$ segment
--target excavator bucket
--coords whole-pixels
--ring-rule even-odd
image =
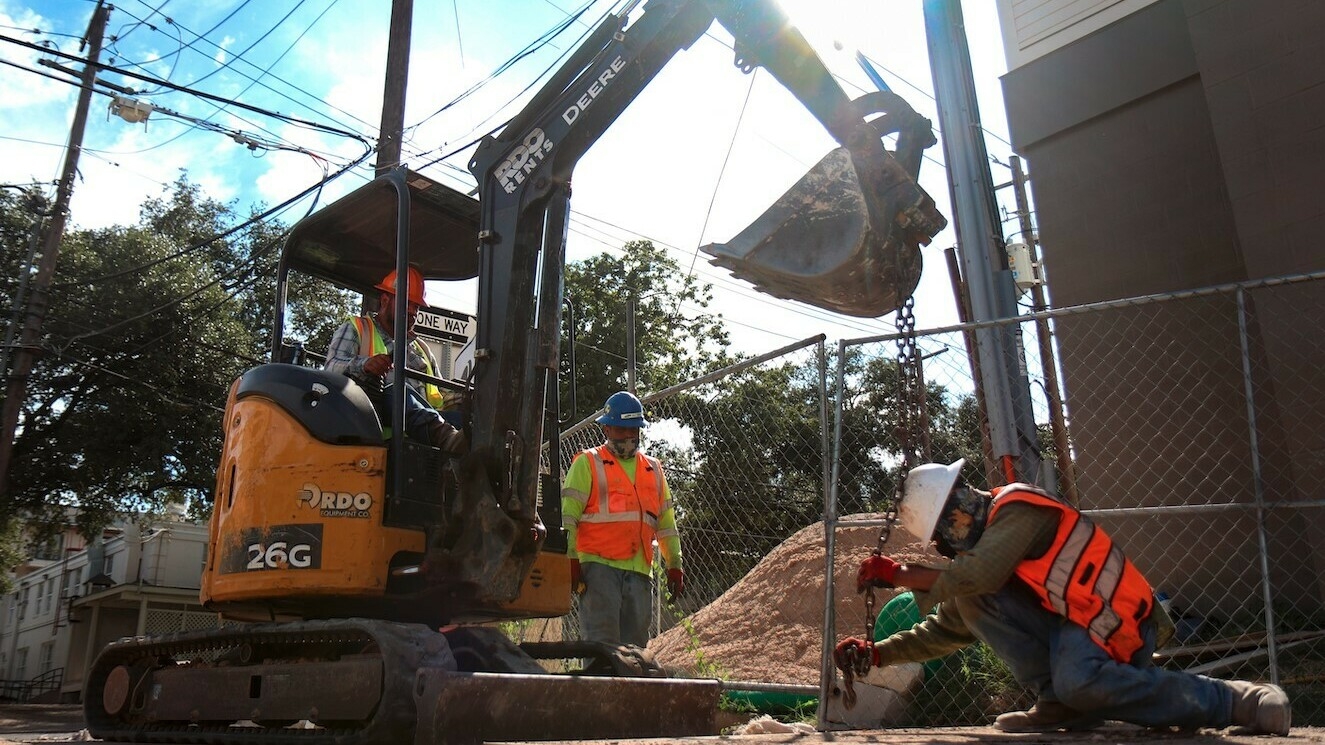
[[[901,164],[875,143],[874,147],[853,149],[842,146],[830,152],[753,223],[727,243],[703,245],[702,250],[714,257],[709,261],[754,284],[760,291],[844,314],[861,317],[879,317],[898,308],[916,288],[921,272],[920,245],[927,244],[947,223],[930,198]]]

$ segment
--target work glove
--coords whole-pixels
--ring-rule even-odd
[[[897,571],[901,565],[890,558],[874,552],[861,564],[858,572],[857,583],[857,592],[862,593],[869,587],[895,588],[894,583]]]
[[[844,671],[850,670],[858,677],[866,675],[872,667],[881,666],[880,656],[877,647],[871,642],[857,637],[850,637],[837,644],[834,653],[835,666]]]
[[[580,561],[577,559],[570,559],[570,584],[572,592],[576,594],[581,594],[584,590]]]
[[[681,597],[685,589],[684,572],[680,567],[675,568],[670,568],[666,570],[666,583],[668,592],[671,598],[675,599]]]
[[[381,378],[389,371],[392,365],[392,357],[386,353],[372,356],[365,360],[363,367],[364,372],[375,377]]]

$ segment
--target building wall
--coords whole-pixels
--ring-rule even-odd
[[[998,7],[1005,51],[1009,69],[1029,63],[1063,46],[1088,35],[1156,1],[1154,0],[999,0]]]
[[[1002,80],[1014,148],[1028,161],[1052,303],[1057,307],[1325,269],[1325,201],[1319,198],[1325,143],[1325,4],[1308,0],[1160,0],[1138,8],[1115,2],[1108,9],[1130,13],[1083,36],[1070,25],[1034,41],[1026,23],[1003,32],[1020,37],[1025,49],[1009,49],[1010,70]],[[1251,466],[1248,442],[1202,441],[1202,421],[1173,422],[1163,437],[1145,443],[1121,436],[1134,429],[1133,416],[1153,416],[1146,394],[1160,401],[1174,392],[1147,389],[1149,371],[1110,366],[1097,350],[1126,343],[1132,331],[1125,322],[1106,328],[1065,320],[1057,324],[1066,402],[1084,481],[1165,492],[1188,489],[1188,476],[1227,462]],[[1325,370],[1325,361],[1291,343],[1302,329],[1325,327],[1325,318],[1305,317],[1286,292],[1256,308],[1249,333],[1249,364],[1256,378],[1259,447],[1265,469],[1265,496],[1271,500],[1313,499],[1325,474],[1325,401],[1305,400],[1301,392]],[[1213,375],[1238,374],[1201,354],[1217,339],[1236,339],[1238,329],[1177,310],[1143,341],[1156,349],[1155,365],[1187,373],[1182,378],[1198,393]],[[1311,558],[1320,577],[1325,561],[1320,534],[1308,543],[1279,535],[1280,547]],[[1215,400],[1204,411],[1210,423],[1246,419],[1243,402]],[[1235,487],[1217,501],[1250,501],[1254,481],[1247,472],[1229,480]],[[1034,7],[1076,3],[999,0],[1004,19]],[[1111,494],[1108,503],[1125,504],[1124,495]],[[1040,55],[1020,54],[1039,44]]]
[[[101,648],[118,638],[144,633],[148,622],[165,627],[177,618],[180,622],[168,630],[177,631],[204,627],[207,618],[216,619],[197,605],[202,565],[206,550],[207,526],[181,522],[170,522],[144,530],[129,524],[97,546],[67,552],[63,561],[27,562],[27,573],[16,579],[15,590],[0,599],[0,679],[8,681],[31,680],[49,669],[63,668],[64,692],[78,692],[84,673]]]

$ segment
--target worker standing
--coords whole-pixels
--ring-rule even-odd
[[[1038,698],[1033,708],[998,715],[993,727],[1010,733],[1092,728],[1109,719],[1152,727],[1215,728],[1238,726],[1260,734],[1288,735],[1291,722],[1290,701],[1279,686],[1218,679],[1155,667],[1151,654],[1171,634],[1172,625],[1142,574],[1104,532],[1072,506],[1032,485],[1014,484],[985,492],[959,482],[962,460],[950,465],[926,464],[909,471],[898,512],[903,526],[920,540],[934,540],[940,553],[953,559],[945,570],[899,563],[876,552],[861,564],[857,590],[878,587],[914,588],[922,614],[937,605],[935,612],[913,627],[875,643],[853,637],[842,641],[834,652],[838,667],[868,678],[872,666],[926,661],[982,640]]]
[[[396,324],[395,313],[395,288],[397,276],[394,269],[375,286],[380,292],[377,312],[370,316],[353,317],[341,325],[332,336],[324,369],[346,375],[357,382],[367,391],[383,422],[389,421],[389,382],[386,378],[392,367]],[[405,414],[407,435],[451,453],[463,452],[466,448],[465,436],[436,410],[446,404],[442,390],[430,383],[407,379]],[[408,341],[407,368],[436,377],[437,365],[429,350],[412,332],[419,307],[425,307],[423,278],[417,269],[411,266],[408,270],[408,311],[404,323]]]
[[[660,461],[640,451],[640,431],[648,425],[641,401],[626,390],[611,394],[596,422],[603,428],[604,444],[578,453],[572,463],[563,482],[562,499],[563,526],[567,532],[572,588],[583,589],[579,605],[582,635],[585,640],[646,647],[653,600],[652,572],[655,539],[665,561],[667,590],[674,599],[684,592],[681,547],[672,497]]]

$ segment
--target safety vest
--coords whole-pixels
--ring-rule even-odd
[[[661,462],[637,450],[636,477],[634,483],[613,454],[604,445],[581,452],[590,461],[592,483],[583,514],[579,517],[576,551],[614,560],[628,560],[643,550],[649,556],[657,533],[659,516],[666,507],[662,500],[664,477]]]
[[[359,356],[368,357],[387,353],[386,343],[379,332],[377,325],[371,318],[361,316],[353,318],[359,337]],[[423,383],[422,391],[429,405],[436,409],[444,409],[445,401],[444,394],[440,388],[430,383]],[[424,368],[421,372],[436,377],[429,353],[418,339],[413,339],[410,344],[423,361]]]
[[[1152,589],[1145,578],[1109,537],[1088,518],[1069,505],[1033,486],[1016,483],[993,490],[994,498],[988,518],[992,521],[1001,508],[1011,503],[1024,503],[1059,510],[1059,523],[1053,543],[1039,558],[1024,560],[1018,564],[1015,572],[1040,598],[1044,608],[1065,617],[1087,630],[1091,638],[1119,662],[1127,663],[1143,643],[1139,624],[1149,617],[1155,603]]]

